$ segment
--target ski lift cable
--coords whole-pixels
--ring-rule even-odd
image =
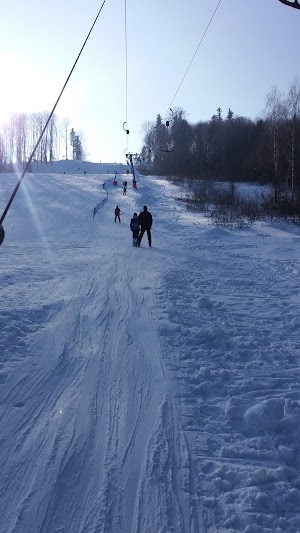
[[[95,19],[85,40],[69,74],[61,90],[52,110],[49,115],[47,120],[29,158],[21,175],[9,200],[4,210],[0,220],[0,226],[1,226],[14,199],[24,177],[28,169],[35,154],[45,132],[53,115],[58,104],[64,91],[75,68],[83,50],[87,42],[101,12],[107,0],[103,0],[103,2]]]
[[[127,17],[127,0],[124,0],[124,22],[125,44],[125,110],[126,120],[123,124],[123,130],[125,131],[126,135],[126,147],[127,153],[129,153],[131,149],[130,144],[129,132],[130,133],[129,129],[127,129],[128,113],[128,40]]]
[[[125,122],[127,126],[128,114],[128,49],[127,28],[127,0],[125,0],[125,6],[124,21],[125,29],[124,27],[125,33],[125,114],[126,120]],[[128,138],[126,135],[127,143],[127,153],[128,151]],[[129,130],[126,130],[126,134],[128,132],[129,134]],[[124,123],[123,125],[123,130],[124,128]]]
[[[188,66],[184,74],[176,91],[166,113],[165,117],[167,116],[168,112],[171,108],[174,101],[183,83],[192,64],[201,45],[210,26],[221,3],[222,0],[219,0],[215,9],[208,23],[204,32],[196,49]]]

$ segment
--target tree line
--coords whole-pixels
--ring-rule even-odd
[[[18,113],[12,114],[9,120],[0,128],[0,172],[11,172],[17,168],[22,169],[28,160],[36,144],[49,116],[49,112],[34,112],[32,113]],[[70,128],[70,121],[67,117],[60,119],[55,115],[53,115],[37,149],[34,161],[40,161],[46,163],[50,163],[60,158],[79,160],[83,160],[86,154],[84,146],[84,136],[81,131],[77,132],[72,128]]]
[[[236,116],[230,108],[224,117],[220,107],[210,120],[191,124],[187,121],[185,112],[181,109],[173,110],[165,123],[158,114],[155,122],[144,124],[144,138],[140,159],[141,167],[154,174],[195,179],[213,179],[231,182],[243,181],[265,183],[272,183],[274,190],[274,203],[278,203],[282,195],[288,195],[295,200],[300,198],[300,84],[296,79],[291,85],[287,95],[282,94],[274,87],[267,96],[265,108],[261,117],[255,120],[240,116]]]

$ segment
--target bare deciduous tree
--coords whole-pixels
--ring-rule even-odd
[[[142,129],[143,136],[144,142],[143,150],[141,156],[142,161],[145,161],[149,166],[152,160],[152,149],[154,144],[153,133],[154,123],[149,121],[148,121],[143,124]]]
[[[267,95],[266,108],[266,117],[268,121],[272,140],[273,148],[273,161],[274,183],[274,200],[275,206],[278,202],[279,186],[279,168],[278,164],[279,160],[279,150],[281,126],[287,114],[286,110],[286,106],[282,96],[276,87],[273,87],[269,94]]]
[[[69,137],[69,131],[70,121],[68,117],[65,117],[62,122],[62,127],[61,125],[62,131],[62,135],[64,140],[65,146],[65,158],[67,161],[68,157],[68,153]]]
[[[291,191],[292,199],[294,198],[295,178],[295,164],[296,142],[296,127],[298,120],[300,112],[300,84],[298,79],[295,79],[290,87],[287,102],[288,109],[291,126],[291,149],[290,153],[291,175]]]
[[[49,116],[49,112],[34,112],[29,114],[21,113],[16,113],[12,114],[8,121],[0,126],[0,172],[4,171],[11,172],[15,168],[22,169],[36,145],[46,122]],[[63,135],[67,159],[68,141],[67,135],[68,131],[69,119],[65,118],[62,125],[62,133],[59,129],[57,115],[53,115],[44,133],[39,145],[39,149],[35,152],[34,163],[34,170],[38,171],[38,162],[52,162],[60,156],[58,143],[59,137],[59,133]],[[80,140],[77,144],[80,149],[76,156],[81,159],[85,157],[87,152],[85,144],[84,133],[80,131]]]

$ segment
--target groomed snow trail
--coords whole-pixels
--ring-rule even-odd
[[[34,219],[43,224],[42,242],[31,243],[30,238],[37,238],[33,227],[18,229],[21,236],[16,250],[8,230],[6,254],[7,274],[3,276],[7,309],[2,311],[7,343],[3,344],[7,364],[2,375],[1,416],[1,485],[0,500],[1,532],[101,532],[109,533],[189,531],[185,509],[189,499],[182,481],[186,468],[182,466],[182,452],[184,447],[162,362],[159,336],[152,315],[155,308],[154,293],[160,282],[159,262],[152,259],[156,247],[149,250],[146,235],[140,249],[132,248],[129,221],[134,210],[140,211],[148,199],[147,195],[131,190],[125,198],[109,184],[109,198],[92,223],[92,204],[83,219],[80,202],[81,182],[70,177],[65,185],[61,176],[50,175],[45,178],[29,177],[25,196],[29,197]],[[28,203],[19,198],[16,208],[21,219],[28,220]],[[122,204],[121,224],[113,222],[113,212],[116,203]],[[12,213],[10,231],[18,214]],[[46,242],[48,251],[45,258],[42,247]],[[13,263],[16,251],[20,256],[20,261]],[[13,296],[12,289],[19,294]]]
[[[285,223],[259,223],[243,230],[217,228],[199,213],[188,213],[183,203],[178,201],[179,189],[161,177],[138,177],[138,190],[129,189],[125,198],[120,189],[107,182],[108,200],[102,187],[107,175],[72,176],[51,174],[28,176],[5,223],[6,239],[1,249],[0,362],[0,533],[223,533],[295,533],[300,531],[300,397],[299,393],[300,229]],[[154,217],[153,248],[149,249],[146,235],[140,248],[132,248],[129,221],[134,211],[139,212],[146,203]],[[4,202],[16,177],[0,176],[0,199]],[[120,204],[122,223],[114,223],[114,205]],[[93,223],[92,211],[97,202],[101,205]]]

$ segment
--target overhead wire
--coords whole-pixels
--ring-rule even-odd
[[[125,111],[126,125],[127,127],[128,113],[128,49],[127,28],[127,0],[125,0],[125,6],[124,4],[125,10],[124,17],[124,21],[125,29],[124,27],[125,35]],[[128,138],[126,135],[127,143],[127,153],[128,151]]]
[[[192,64],[203,41],[208,30],[213,20],[220,5],[222,0],[219,0],[215,9],[207,25],[198,45],[182,78],[174,95],[168,107],[168,109],[165,116],[167,116],[168,113],[183,83]]]
[[[126,120],[123,124],[123,129],[126,134],[126,153],[127,163],[131,165],[131,171],[133,175],[133,187],[136,188],[136,180],[133,161],[133,155],[134,155],[131,151],[129,136],[130,131],[129,131],[127,122],[128,120],[128,44],[127,21],[127,0],[124,0],[125,15],[124,20],[125,28],[125,116]],[[126,123],[126,128],[124,127]]]
[[[66,80],[53,107],[38,139],[27,162],[23,171],[8,202],[4,210],[0,220],[0,226],[1,226],[14,199],[20,186],[23,179],[29,167],[38,147],[47,128],[58,104],[64,91],[75,68],[83,50],[87,42],[101,12],[107,0],[103,0],[103,2],[94,21],[84,42],[76,59]]]
[[[128,41],[127,18],[127,0],[124,0],[124,25],[125,47],[125,120],[126,128],[123,127],[126,133],[126,154],[128,154],[130,150],[129,143],[130,145],[129,136],[128,121]]]

